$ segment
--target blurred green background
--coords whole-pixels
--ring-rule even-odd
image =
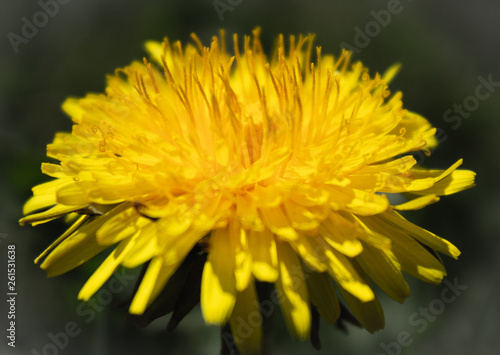
[[[321,45],[324,53],[339,54],[341,42],[358,48],[355,57],[370,68],[371,73],[382,72],[394,62],[402,62],[403,68],[391,85],[393,91],[402,90],[406,108],[426,116],[447,138],[423,165],[444,169],[460,158],[464,158],[464,167],[477,172],[477,187],[454,196],[445,197],[439,203],[407,215],[411,220],[453,242],[463,253],[458,260],[444,259],[451,280],[468,287],[453,301],[440,310],[436,302],[445,286],[428,285],[408,278],[413,294],[402,306],[382,295],[387,328],[373,335],[351,326],[348,335],[321,323],[322,350],[316,353],[308,342],[301,343],[290,338],[279,315],[275,319],[271,346],[272,354],[497,354],[499,349],[500,279],[499,243],[500,219],[499,159],[495,157],[500,145],[500,95],[496,84],[476,98],[476,88],[483,80],[500,81],[500,1],[417,1],[332,1],[194,0],[180,1],[82,0],[62,1],[53,17],[36,14],[43,9],[36,1],[2,1],[0,13],[0,165],[0,222],[1,298],[6,297],[6,267],[7,244],[15,244],[17,252],[17,348],[8,347],[5,332],[7,325],[7,302],[0,302],[1,354],[217,354],[220,348],[218,328],[204,326],[199,308],[192,312],[174,333],[165,333],[166,320],[159,320],[143,330],[124,322],[125,311],[117,304],[127,298],[127,292],[115,293],[109,306],[90,317],[91,312],[76,299],[79,289],[95,268],[99,260],[59,277],[49,280],[32,260],[65,229],[64,222],[57,221],[34,228],[17,226],[24,201],[31,195],[30,187],[48,179],[40,173],[40,164],[46,160],[45,147],[57,131],[70,131],[72,122],[61,112],[60,106],[66,97],[104,91],[105,75],[144,56],[143,42],[148,39],[160,40],[165,36],[187,42],[191,32],[196,32],[206,46],[221,27],[232,33],[249,34],[256,25],[261,25],[263,43],[269,50],[277,34],[316,33],[316,45]],[[33,22],[33,15],[42,25],[33,37],[13,46],[13,34],[22,35],[23,17]],[[434,308],[434,318],[428,318],[425,328],[411,323],[413,313],[430,306]],[[52,339],[69,325],[78,326],[78,334],[56,348]],[[464,102],[466,106],[459,121],[446,113]],[[400,348],[394,344],[405,330],[410,336]],[[386,16],[388,8],[393,10],[390,19]]]

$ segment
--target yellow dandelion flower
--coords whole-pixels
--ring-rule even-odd
[[[207,49],[193,34],[194,44],[183,47],[180,42],[146,42],[152,61],[135,62],[108,77],[106,93],[68,99],[62,107],[74,122],[72,133],[57,133],[47,155],[60,163],[43,163],[42,172],[56,179],[33,188],[33,197],[26,203],[21,224],[40,224],[66,215],[74,224],[36,259],[49,276],[60,275],[82,264],[105,249],[116,246],[83,287],[78,297],[87,301],[120,266],[131,268],[147,263],[147,268],[128,310],[137,316],[149,311],[167,283],[190,286],[168,288],[169,303],[162,313],[171,313],[179,298],[199,299],[205,323],[231,326],[236,345],[244,355],[260,352],[262,314],[257,289],[260,282],[275,285],[268,301],[280,306],[290,332],[299,339],[308,338],[318,313],[329,324],[335,323],[341,313],[337,291],[362,326],[372,333],[385,325],[382,310],[373,289],[373,283],[400,303],[410,294],[403,272],[427,282],[439,283],[447,273],[437,252],[456,258],[461,253],[453,244],[403,218],[397,211],[416,210],[439,200],[439,196],[455,193],[474,186],[474,172],[458,169],[461,159],[446,170],[428,170],[418,166],[411,153],[435,147],[435,130],[426,119],[403,108],[400,92],[391,95],[387,85],[398,69],[395,65],[383,75],[370,76],[361,62],[350,63],[351,52],[343,51],[338,59],[313,48],[312,36],[291,37],[288,46],[281,35],[272,58],[264,56],[257,29],[240,47],[234,34],[234,56],[228,53],[223,31]],[[252,315],[250,334],[238,332],[238,321]],[[405,193],[408,202],[392,205],[386,194]]]

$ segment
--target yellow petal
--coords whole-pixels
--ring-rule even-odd
[[[132,238],[130,238],[120,243],[107,258],[103,261],[99,267],[87,281],[80,291],[78,298],[87,302],[92,296],[111,276],[119,266],[121,262],[126,255],[128,250],[133,243]]]
[[[291,247],[286,242],[279,242],[277,245],[279,264],[280,276],[275,284],[283,315],[290,331],[299,339],[303,340],[307,338],[309,334],[311,323],[311,316],[310,312],[307,288],[300,260]]]
[[[329,273],[336,282],[348,292],[363,302],[367,302],[373,300],[375,296],[371,288],[365,282],[354,267],[349,259],[332,248],[325,248],[325,255],[328,259]]]
[[[145,310],[155,299],[160,293],[169,279],[179,267],[197,242],[206,232],[190,229],[167,244],[160,246],[158,240],[165,239],[163,236],[163,229],[159,227],[159,223],[152,223],[141,230],[141,233],[133,237],[136,241],[130,248],[123,260],[122,265],[129,267],[134,267],[141,263],[153,258],[130,307],[130,312],[134,314],[142,314]],[[156,254],[161,256],[154,257]]]
[[[237,293],[236,297],[236,301],[229,321],[234,341],[241,355],[256,355],[261,354],[262,326],[262,318],[257,295],[253,281],[249,283],[247,288]]]
[[[22,218],[19,222],[21,226],[22,226],[28,223],[34,226],[47,222],[65,215],[82,209],[88,205],[65,206],[67,205],[57,205],[46,211],[38,213]]]
[[[331,277],[326,273],[321,273],[311,272],[306,274],[306,279],[308,287],[308,292],[311,302],[316,308],[327,324],[332,325],[336,322],[340,315],[340,307],[334,286]]]
[[[395,211],[390,211],[379,216],[380,219],[398,229],[407,233],[418,241],[428,246],[437,251],[457,259],[460,254],[460,250],[448,241],[410,222]]]
[[[298,239],[294,241],[291,245],[295,251],[299,254],[301,258],[308,267],[317,272],[323,272],[327,270],[327,266],[325,262],[325,259],[321,250],[321,244],[316,236],[300,234],[299,235]]]
[[[238,195],[237,198],[237,209],[236,213],[239,218],[241,223],[243,227],[249,230],[256,231],[263,231],[265,227],[263,222],[259,214],[254,200],[247,196],[246,195],[242,196]]]
[[[35,211],[38,210],[49,207],[56,204],[55,194],[50,194],[52,195],[39,195],[33,196],[27,201],[23,207],[23,214],[26,215]]]
[[[363,217],[358,217],[354,215],[350,214],[345,214],[345,213],[341,215],[352,223],[354,223],[359,226],[361,230],[357,236],[361,240],[371,245],[381,249],[390,249],[392,244],[389,238],[381,234],[370,229],[361,219]]]
[[[182,235],[188,231],[193,224],[194,218],[194,214],[190,212],[183,213],[179,211],[179,212],[171,216],[162,218],[156,222],[158,225],[158,229],[161,233],[162,237],[158,240],[160,248],[167,248],[167,246],[172,244]]]
[[[442,264],[435,256],[430,253],[411,237],[403,231],[388,224],[384,223],[380,216],[372,216],[370,217],[363,217],[363,221],[372,229],[382,234],[392,240],[391,249],[400,264],[403,271],[415,277],[431,283],[440,283],[444,276],[446,276],[446,272]]]
[[[68,157],[77,158],[86,157],[95,152],[98,148],[92,143],[70,133],[58,132],[51,144],[47,145],[47,156],[56,159],[67,159]],[[61,164],[59,169],[52,166],[57,171],[61,172],[56,174],[63,177],[65,177],[68,165],[66,164],[64,168]],[[42,169],[43,173],[50,172],[45,169],[49,166],[42,164]],[[82,108],[80,107],[75,107],[76,111]]]
[[[49,254],[41,265],[41,268],[44,269],[49,277],[60,275],[82,264],[103,250],[108,246],[102,246],[97,244],[95,238],[95,234],[97,230],[102,224],[106,218],[104,215],[93,219],[79,227],[74,233],[69,236],[63,241]]]
[[[316,188],[306,185],[302,185],[295,190],[291,192],[290,196],[290,200],[291,200],[302,206],[308,207],[312,206],[316,206],[325,204],[328,200],[329,195],[327,191],[322,189]]]
[[[414,179],[422,179],[431,178],[436,182],[441,180],[452,173],[454,171],[463,163],[463,159],[460,159],[447,169],[445,170],[440,170],[426,169],[419,167],[412,170],[412,174]]]
[[[193,226],[190,227],[185,233],[173,238],[171,236],[165,235],[165,230],[157,222],[158,228],[156,243],[161,254],[164,256],[166,263],[180,263],[193,248],[199,240],[200,241],[207,233],[207,231],[203,229],[199,229]]]
[[[256,202],[258,207],[266,207],[271,208],[279,206],[281,204],[282,200],[283,193],[280,188],[274,185],[269,185],[271,186],[264,187],[260,185],[256,185],[252,196]]]
[[[99,244],[106,245],[112,245],[132,235],[149,224],[153,223],[150,219],[140,216],[133,207],[129,205],[122,212],[117,214],[104,223],[101,228],[97,232],[96,239]]]
[[[460,159],[448,169],[444,170],[432,170],[419,168],[411,170],[412,177],[411,182],[407,189],[407,191],[422,195],[434,194],[439,196],[452,194],[470,188],[474,186],[475,173],[468,170],[455,170],[461,165],[464,160]],[[426,183],[429,181],[432,182],[430,186]]]
[[[444,178],[437,182],[430,188],[424,190],[414,191],[415,194],[434,194],[440,196],[453,194],[473,187],[475,186],[475,175],[476,175],[473,171],[465,170],[456,170]]]
[[[87,215],[84,215],[79,218],[58,238],[37,257],[34,262],[37,264],[44,258],[57,246],[68,237],[74,233],[81,226],[88,221],[91,217]]]
[[[200,300],[203,317],[206,323],[220,325],[225,324],[228,320],[234,307],[236,296],[236,283],[234,273],[234,260],[231,256],[234,250],[231,247],[228,228],[214,230],[209,238],[210,248],[208,257],[204,267],[201,286],[201,295]]]
[[[52,248],[57,245],[44,261],[40,267],[45,270],[49,276],[55,276],[68,271],[80,265],[107,247],[100,245],[96,242],[96,231],[107,221],[123,211],[127,204],[116,206],[104,214],[100,216],[81,219],[69,229],[73,231],[70,236],[66,231],[64,241],[62,236],[40,256],[37,260],[47,253]]]
[[[382,76],[382,79],[387,83],[389,83],[396,75],[400,70],[401,66],[401,64],[399,63],[395,63],[397,64],[394,64],[386,70]]]
[[[121,263],[124,266],[128,268],[134,268],[146,262],[151,259],[156,255],[160,254],[160,249],[158,246],[158,233],[159,233],[157,224],[153,222],[139,230],[131,237],[134,242],[127,251],[126,254]],[[164,253],[162,256],[165,257]]]
[[[297,232],[295,231],[282,208],[283,207],[273,207],[271,208],[261,208],[260,210],[262,219],[268,228],[275,234],[285,240],[295,240],[298,236]]]
[[[402,211],[409,210],[417,210],[422,208],[426,206],[439,201],[441,199],[435,195],[425,195],[420,197],[419,197],[398,205],[393,206],[394,209]]]
[[[284,204],[285,210],[289,220],[290,220],[292,227],[298,229],[298,230],[309,231],[313,230],[318,227],[319,223],[313,214],[306,208],[294,202],[289,201]]]
[[[390,297],[401,303],[410,295],[409,287],[401,272],[401,267],[396,261],[394,255],[389,251],[381,250],[365,243],[363,252],[356,259],[367,275]]]
[[[380,213],[386,210],[389,206],[388,200],[385,196],[346,187],[329,186],[328,190],[330,194],[330,205],[335,210],[340,210],[340,209],[360,215],[372,215]]]
[[[147,41],[145,44],[146,49],[150,54],[153,59],[159,64],[162,63],[161,58],[161,57],[165,55],[165,51],[161,43],[156,41]]]
[[[406,127],[401,125],[395,128],[400,131],[404,128],[406,133],[403,137],[399,137],[399,132],[395,132],[396,135],[392,136],[387,136],[381,139],[377,149],[374,153],[372,160],[374,162],[378,162],[387,160],[399,155],[425,148],[429,148],[435,145],[435,139],[434,137],[436,130],[435,128],[423,128],[416,131],[415,129]],[[421,145],[425,144],[425,146]]]
[[[273,234],[267,229],[262,232],[256,232],[252,231],[248,237],[249,251],[251,253],[252,263],[252,270],[253,274],[257,280],[267,282],[275,282],[279,276],[276,243]]]
[[[361,232],[358,227],[341,216],[338,213],[332,212],[327,219],[322,222],[319,232],[326,242],[346,256],[353,257],[361,253],[363,249],[362,243],[357,239]]]
[[[150,263],[138,289],[136,292],[129,309],[129,313],[139,315],[143,313],[149,305],[150,305],[163,289],[168,280],[177,269],[180,263],[174,264],[165,264],[163,257],[155,257]]]
[[[349,292],[345,290],[341,287],[338,287],[347,305],[357,319],[363,327],[371,333],[373,333],[379,330],[384,328],[385,324],[385,320],[382,308],[377,298],[375,297],[370,301],[366,302],[362,302],[356,297],[355,297]]]
[[[412,156],[408,155],[403,157],[386,162],[378,164],[373,164],[365,166],[359,169],[354,175],[359,174],[363,174],[386,173],[390,175],[395,175],[404,173],[416,164],[416,159]]]
[[[241,291],[247,288],[252,276],[252,265],[251,254],[248,249],[248,241],[247,232],[236,223],[233,223],[234,227],[231,228],[231,240],[234,250],[235,266],[236,290]]]
[[[403,121],[402,120],[397,128],[395,134],[400,134],[402,128],[404,129],[404,133],[403,137],[407,140],[411,140],[416,141],[420,140],[425,137],[426,144],[425,148],[431,148],[438,144],[434,136],[435,130],[427,119],[416,113],[409,111]]]
[[[91,183],[87,182],[82,182],[78,183],[70,184],[60,188],[56,193],[57,202],[61,204],[68,205],[76,205],[89,204],[92,202],[88,195],[85,191],[84,186],[91,186]],[[109,203],[115,203],[114,200]],[[117,201],[117,203],[122,201]]]
[[[85,112],[80,104],[80,99],[78,98],[69,98],[63,103],[62,107],[63,111],[67,113],[73,120],[76,123],[80,122],[81,117]]]

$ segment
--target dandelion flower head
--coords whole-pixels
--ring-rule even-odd
[[[385,74],[372,76],[360,62],[351,63],[351,53],[344,51],[337,57],[322,54],[320,47],[313,47],[313,36],[279,37],[272,57],[265,56],[259,37],[259,29],[251,36],[233,37],[234,50],[227,50],[224,31],[205,48],[193,34],[193,44],[146,42],[151,59],[133,63],[108,76],[106,93],[68,99],[62,107],[74,122],[72,133],[57,133],[47,152],[57,163],[44,163],[41,171],[55,179],[32,188],[34,196],[26,203],[21,224],[40,224],[65,215],[73,225],[36,259],[49,276],[63,274],[111,247],[110,253],[81,289],[79,297],[86,301],[121,267],[148,266],[130,304],[129,313],[143,315],[189,259],[199,260],[198,296],[205,323],[231,326],[236,345],[243,354],[260,352],[262,316],[257,289],[259,283],[273,284],[275,300],[291,333],[300,340],[308,338],[318,314],[330,325],[336,322],[341,312],[341,299],[364,328],[373,333],[384,326],[383,311],[373,289],[375,285],[396,301],[402,302],[411,292],[402,272],[427,282],[439,283],[447,273],[437,252],[456,258],[461,253],[454,245],[405,219],[398,211],[421,209],[442,197],[474,186],[474,172],[457,169],[461,160],[445,170],[429,170],[418,166],[414,153],[425,152],[437,145],[435,130],[425,118],[402,107],[402,93],[390,93],[387,85],[399,68],[393,65]],[[253,312],[258,318],[250,335],[237,332],[238,318],[246,319]],[[391,204],[389,194],[405,193],[406,200]],[[177,297],[183,293],[172,288],[169,292]]]

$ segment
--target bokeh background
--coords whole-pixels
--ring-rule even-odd
[[[188,0],[182,1],[82,0],[60,1],[58,10],[36,34],[17,46],[17,53],[8,37],[10,33],[22,34],[23,17],[31,20],[42,8],[37,1],[0,1],[0,280],[0,354],[218,354],[220,344],[218,328],[204,326],[199,308],[192,312],[172,334],[165,331],[166,320],[160,320],[143,329],[124,323],[124,308],[118,304],[127,298],[127,291],[114,294],[109,306],[93,309],[77,300],[79,288],[95,268],[99,260],[54,279],[48,279],[32,260],[65,229],[64,222],[57,221],[34,228],[17,226],[23,203],[31,194],[31,186],[48,180],[40,173],[40,164],[46,160],[45,147],[57,131],[70,131],[71,123],[59,107],[66,97],[104,91],[105,75],[144,56],[143,43],[147,38],[160,40],[165,36],[187,42],[191,32],[196,32],[207,46],[220,29],[247,34],[257,25],[261,26],[264,45],[269,50],[277,34],[316,33],[316,45],[321,45],[324,53],[339,54],[341,42],[358,48],[354,57],[369,67],[372,74],[383,71],[394,62],[404,63],[402,70],[390,87],[403,91],[406,108],[426,116],[446,137],[441,145],[425,162],[426,166],[444,168],[464,157],[464,167],[477,172],[477,187],[453,196],[445,197],[439,203],[407,215],[411,220],[452,241],[463,253],[457,262],[445,257],[450,281],[468,287],[443,309],[437,308],[444,286],[429,285],[409,279],[413,295],[401,305],[381,295],[386,317],[386,329],[373,335],[349,325],[347,335],[333,327],[321,326],[322,351],[315,352],[309,343],[295,341],[288,335],[280,315],[275,317],[270,346],[273,354],[497,354],[500,347],[500,281],[500,242],[500,191],[498,181],[500,163],[497,154],[500,144],[500,84],[492,85],[488,98],[474,98],[481,78],[495,82],[500,81],[500,2],[496,0],[431,1],[427,0],[341,1]],[[17,331],[16,348],[7,347],[6,269],[5,262],[8,244],[15,244],[17,253]],[[459,123],[445,121],[446,111],[468,102]],[[434,309],[425,325],[412,323],[412,314],[430,306]],[[68,327],[78,334],[65,340],[58,334]],[[400,12],[384,18],[379,11],[392,7]],[[403,346],[395,346],[399,336],[405,338]],[[361,30],[368,38],[355,37]]]

